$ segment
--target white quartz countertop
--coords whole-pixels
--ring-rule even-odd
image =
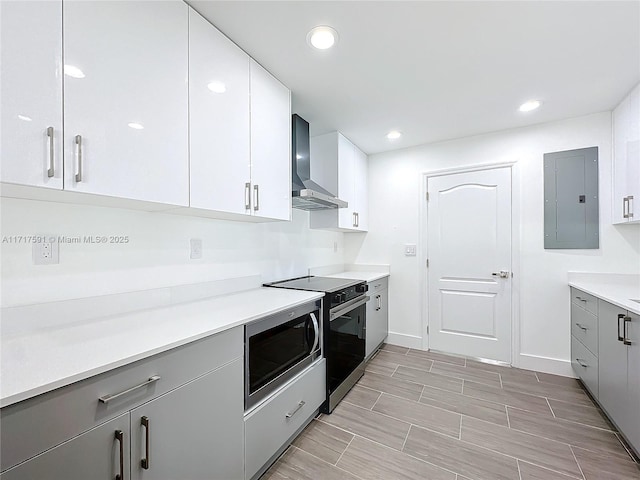
[[[633,301],[633,299],[640,300],[640,282],[634,279],[629,275],[626,279],[621,276],[615,276],[607,277],[603,275],[602,276],[569,279],[569,285],[636,314],[640,315],[640,303]]]
[[[337,274],[325,275],[328,277],[339,278],[352,279],[364,281],[369,282],[375,281],[389,276],[388,272],[361,271],[344,271],[346,272],[335,273]]]
[[[69,322],[57,326],[18,332],[12,335],[2,335],[0,345],[1,350],[0,407],[6,406],[191,342],[258,319],[267,315],[291,308],[322,297],[323,293],[271,288],[257,288],[242,292],[195,301],[83,321]]]

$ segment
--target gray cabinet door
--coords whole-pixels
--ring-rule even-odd
[[[599,400],[602,406],[617,425],[621,427],[625,424],[627,397],[627,348],[619,338],[622,333],[622,321],[618,319],[619,314],[625,315],[627,311],[599,299],[599,314],[598,318],[599,324]]]
[[[242,358],[233,362],[180,387],[131,411],[132,446],[131,451],[131,479],[158,480],[174,479],[187,480],[240,480],[244,478],[244,427],[243,420],[244,410],[243,369]],[[142,459],[148,459],[147,469],[142,466]],[[142,424],[144,418],[147,426]]]
[[[630,341],[632,345],[627,346],[627,380],[629,396],[628,411],[628,428],[624,432],[629,442],[631,442],[636,451],[640,451],[640,315],[633,314],[629,312],[628,315],[631,321],[627,323],[627,337]]]
[[[369,358],[380,344],[388,335],[388,290],[384,289],[371,294],[371,300],[367,303],[366,322],[366,346],[365,357]]]
[[[122,446],[123,458],[122,470],[125,477],[121,480],[129,480],[129,453],[130,449],[129,420],[129,414],[126,413],[68,441],[7,471],[0,475],[1,480],[114,480],[120,472],[120,449]],[[116,438],[116,431],[122,431],[123,445]]]

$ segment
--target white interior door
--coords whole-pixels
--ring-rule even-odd
[[[428,274],[428,306],[430,330],[429,349],[511,363],[511,291],[512,287],[511,264],[511,167],[493,169],[432,177],[428,179],[429,200],[428,205],[427,232],[429,265]]]

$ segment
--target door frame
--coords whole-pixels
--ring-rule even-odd
[[[521,233],[520,210],[521,199],[520,188],[520,178],[518,160],[510,162],[491,163],[476,165],[470,165],[429,171],[421,173],[421,190],[419,210],[419,253],[420,276],[419,274],[421,341],[422,349],[427,350],[429,346],[429,312],[428,297],[429,289],[427,260],[428,256],[428,237],[427,232],[428,210],[428,203],[426,197],[429,178],[454,174],[475,172],[500,168],[510,168],[511,174],[511,243],[512,247],[511,268],[513,273],[511,295],[511,365],[517,368],[520,364],[520,270],[520,246]]]

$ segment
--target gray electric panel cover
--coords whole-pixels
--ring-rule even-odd
[[[544,249],[599,249],[598,151],[598,147],[587,148],[544,154]]]

